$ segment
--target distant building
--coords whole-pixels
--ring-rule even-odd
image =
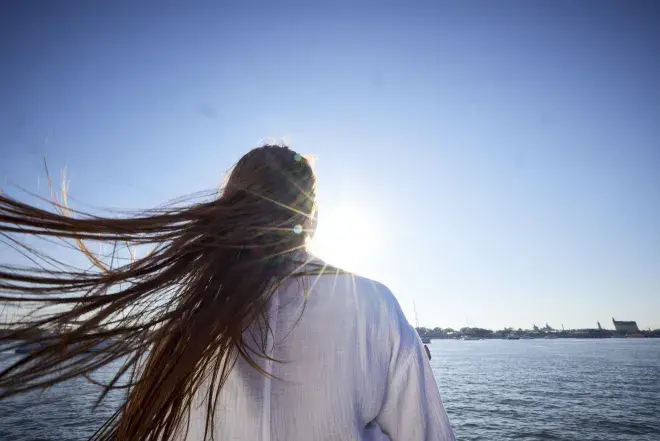
[[[638,332],[639,330],[636,322],[634,321],[617,321],[613,318],[612,317],[612,321],[616,331],[621,332]]]
[[[597,321],[597,324],[598,330],[602,331],[602,327],[599,321]]]

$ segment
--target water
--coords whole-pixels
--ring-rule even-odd
[[[119,391],[114,391],[109,394],[107,401],[92,413],[92,408],[100,392],[100,388],[81,378],[51,387],[48,391],[38,391],[4,401],[0,401],[0,441],[77,441],[87,440],[114,412],[118,406],[122,397]],[[111,371],[118,369],[118,365],[105,367],[92,377],[97,380],[111,377]],[[7,359],[0,359],[0,365],[7,365]],[[2,356],[7,357],[6,352]]]
[[[607,340],[435,341],[429,345],[433,358],[431,362],[458,440],[581,440],[607,441],[612,440],[660,440],[660,340]],[[93,415],[89,410],[99,390],[83,380],[77,380],[46,391],[0,403],[0,441],[86,440],[111,413],[121,398],[119,394],[111,395],[107,403]],[[96,376],[109,375],[111,368]]]
[[[660,440],[660,339],[638,340],[631,339],[567,340],[531,340],[435,341],[429,346],[433,358],[431,362],[437,381],[458,440],[592,440],[596,441],[621,440]]]

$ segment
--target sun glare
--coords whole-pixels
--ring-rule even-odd
[[[361,263],[373,256],[375,249],[377,235],[374,222],[364,213],[351,207],[343,207],[336,210],[320,212],[317,232],[310,244],[310,250],[315,254],[329,263],[343,269],[350,271],[360,271]]]

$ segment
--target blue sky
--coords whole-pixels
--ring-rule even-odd
[[[265,138],[284,138],[299,152],[316,154],[322,217],[351,212],[374,231],[352,268],[389,285],[413,322],[412,301],[416,302],[420,324],[428,326],[529,327],[533,324],[593,328],[597,320],[607,326],[611,317],[637,320],[642,327],[660,327],[660,31],[654,29],[660,14],[652,1],[627,3],[613,1],[365,3],[312,9],[308,4],[239,4],[181,6],[123,3],[17,2],[0,12],[0,65],[0,168],[3,189],[17,195],[15,184],[46,195],[41,159],[45,154],[53,172],[68,167],[72,197],[102,207],[147,208],[187,193],[216,187],[225,172],[243,153]]]

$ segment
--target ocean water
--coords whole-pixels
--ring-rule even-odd
[[[600,340],[434,341],[429,345],[433,358],[431,362],[437,381],[458,440],[575,440],[614,441],[633,440],[660,441],[660,339]],[[111,414],[122,396],[115,394],[93,414],[90,409],[98,392],[97,388],[81,379],[56,386],[45,392],[35,393],[0,403],[0,441],[86,440]],[[111,367],[95,376],[101,378],[110,374]]]
[[[660,441],[660,339],[544,340],[528,340],[434,341],[429,345],[432,355],[431,363],[448,413],[458,440],[533,440],[618,441],[629,440]]]

